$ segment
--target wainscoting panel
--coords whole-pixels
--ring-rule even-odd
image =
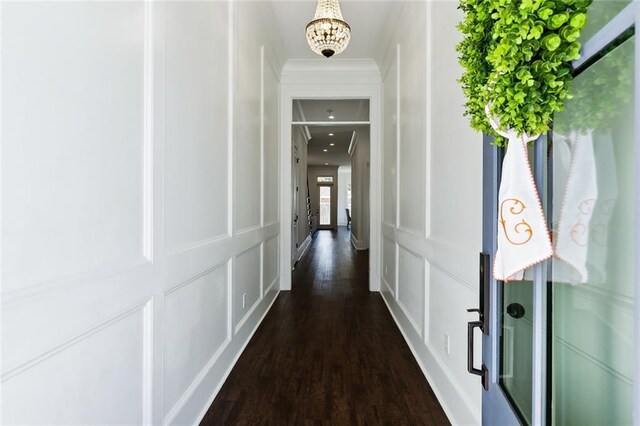
[[[56,287],[77,279],[90,279],[95,276],[129,268],[144,262],[142,184],[144,128],[143,123],[145,9],[142,2],[51,3],[25,2],[6,2],[2,7],[2,122],[2,208],[3,234],[2,290],[6,297],[12,297],[34,287]],[[93,102],[93,108],[87,108],[87,102]]]
[[[263,287],[265,292],[269,290],[278,277],[279,253],[279,237],[276,236],[265,241],[263,248]]]
[[[234,259],[234,272],[235,278],[233,296],[233,323],[236,333],[261,296],[260,255],[260,246],[255,246],[240,254]]]
[[[425,311],[424,301],[425,287],[424,259],[400,246],[399,253],[398,278],[398,291],[396,299],[418,334],[422,336]]]
[[[261,113],[263,105],[261,105],[264,62],[262,51],[261,23],[260,16],[255,11],[255,4],[251,2],[236,2],[235,7],[238,12],[234,24],[237,29],[234,42],[236,45],[234,61],[234,118],[233,129],[235,142],[233,147],[234,203],[234,229],[238,232],[260,226],[261,220],[262,178],[262,165],[261,150],[262,144]]]
[[[164,88],[165,104],[164,163],[165,230],[166,250],[170,252],[189,248],[199,242],[215,239],[227,234],[227,183],[229,171],[227,150],[228,94],[226,85],[219,83],[227,79],[228,69],[225,59],[228,55],[228,2],[165,2],[165,83]],[[202,40],[206,40],[216,49],[203,49]]]
[[[151,363],[150,357],[151,329],[149,325],[152,306],[148,303],[129,310],[60,344],[5,373],[2,378],[3,396],[3,424],[141,424],[150,421],[149,410]]]
[[[396,265],[397,261],[396,250],[396,245],[394,241],[383,235],[383,245],[382,250],[383,258],[382,267],[383,269],[382,274],[383,280],[389,292],[391,293],[392,297],[395,297],[396,290]]]
[[[227,264],[225,263],[192,280],[178,285],[165,294],[164,309],[164,355],[163,359],[164,409],[165,413],[169,413],[178,401],[190,397],[185,392],[199,374],[202,367],[215,359],[229,339],[227,319],[228,306],[227,302],[228,278]]]

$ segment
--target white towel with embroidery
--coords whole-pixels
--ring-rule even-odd
[[[527,147],[528,138],[523,136],[517,137],[513,133],[509,135],[509,143],[503,164],[498,203],[498,245],[494,265],[494,275],[497,280],[508,281],[522,279],[525,270],[530,267],[552,256],[553,251],[548,230],[528,158]]]
[[[598,199],[597,175],[594,153],[592,132],[582,133],[572,132],[569,137],[569,144],[571,152],[571,164],[568,176],[557,229],[555,252],[555,256],[577,272],[578,279],[568,271],[563,274],[563,267],[559,264],[554,269],[554,274],[563,275],[561,281],[573,284],[586,283],[588,279],[587,259],[590,242],[591,221]],[[554,276],[555,280],[562,277]]]
[[[527,143],[536,140],[538,136],[518,135],[512,130],[502,130],[496,120],[491,117],[488,105],[485,110],[492,126],[497,133],[508,139],[507,151],[503,161],[501,180],[498,199],[498,224],[497,247],[493,269],[495,279],[504,281],[521,280],[527,268],[549,258],[554,254],[549,233],[528,158]]]

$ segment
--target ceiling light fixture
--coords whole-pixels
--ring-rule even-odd
[[[323,149],[324,152],[328,152],[328,150],[327,149]]]
[[[326,166],[330,165],[328,164],[330,163],[325,163]]]
[[[334,143],[330,143],[330,146],[335,146],[335,144]]]
[[[328,114],[328,118],[332,120],[335,118],[333,114],[332,115],[332,110],[327,110]]]
[[[334,133],[329,133],[328,136],[332,137],[333,135],[334,137]]]
[[[316,11],[313,20],[306,25],[306,35],[309,46],[314,52],[327,58],[340,53],[345,50],[349,42],[351,33],[350,26],[343,19],[338,0],[318,0]]]

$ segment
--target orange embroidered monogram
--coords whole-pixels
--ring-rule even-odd
[[[523,214],[523,213],[527,207],[522,201],[514,198],[515,199],[507,199],[503,201],[500,206],[500,223],[506,239],[510,243],[514,245],[523,245],[528,243],[533,238],[533,230],[529,224],[524,218],[511,228],[515,234],[526,234],[526,238],[522,241],[515,241],[509,237],[509,234],[507,222],[504,216],[505,203],[512,202],[512,206],[508,208],[509,214],[516,216]]]

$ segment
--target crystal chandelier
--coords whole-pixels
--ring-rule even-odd
[[[317,6],[314,18],[306,27],[306,34],[309,45],[313,51],[328,58],[343,51],[349,43],[351,32],[350,26],[343,19],[338,0],[318,0]]]

